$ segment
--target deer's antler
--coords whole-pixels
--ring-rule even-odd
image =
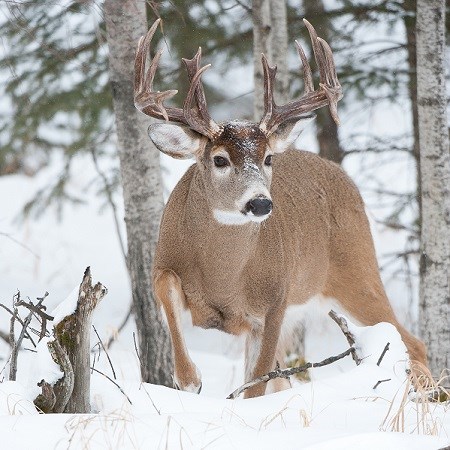
[[[182,109],[164,106],[164,101],[174,96],[179,91],[173,90],[153,92],[153,81],[162,51],[158,51],[146,71],[147,59],[152,38],[160,22],[159,18],[151,27],[146,35],[141,37],[138,44],[135,60],[134,102],[136,107],[145,114],[152,117],[186,124],[192,129],[213,140],[220,134],[221,128],[211,118],[208,112],[204,91],[201,81],[201,74],[211,66],[209,65],[199,68],[201,56],[201,48],[191,60],[184,59],[190,82],[190,86]]]
[[[276,73],[276,66],[270,67],[266,58],[263,54],[262,60],[264,75],[264,115],[259,124],[260,128],[268,135],[274,132],[281,123],[324,106],[329,105],[331,114],[336,123],[339,124],[339,120],[337,112],[337,102],[343,97],[341,86],[337,77],[335,66],[331,49],[327,43],[322,39],[318,37],[314,28],[306,19],[303,19],[310,35],[314,54],[319,70],[320,76],[319,90],[314,90],[311,69],[301,45],[296,41],[297,50],[303,65],[304,70],[303,74],[304,80],[304,94],[296,100],[291,101],[284,105],[276,105],[273,98],[273,92]]]

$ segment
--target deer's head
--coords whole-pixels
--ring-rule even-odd
[[[272,155],[286,151],[297,138],[306,124],[314,117],[313,110],[329,104],[334,119],[338,122],[336,103],[342,96],[341,88],[337,78],[331,51],[327,43],[317,36],[313,27],[305,20],[310,34],[317,63],[319,67],[321,83],[318,90],[314,90],[310,66],[300,45],[296,42],[299,55],[303,63],[305,93],[298,99],[279,106],[273,101],[273,88],[277,67],[269,67],[266,57],[262,56],[264,74],[265,110],[261,122],[234,121],[218,124],[209,116],[200,76],[210,65],[200,68],[201,49],[191,60],[183,59],[190,79],[190,86],[183,108],[166,107],[162,102],[175,95],[177,91],[154,92],[152,86],[155,73],[162,51],[158,51],[145,74],[146,61],[151,40],[159,23],[158,19],[146,35],[140,39],[135,60],[135,106],[149,116],[167,121],[150,125],[149,136],[159,150],[175,158],[195,158],[202,176],[207,198],[215,218],[220,223],[237,225],[252,221],[260,222],[270,216],[273,206],[270,190],[272,174]]]

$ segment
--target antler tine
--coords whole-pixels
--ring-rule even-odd
[[[331,49],[325,40],[318,38],[324,52],[325,56],[327,78],[330,82],[327,84],[323,84],[319,85],[324,89],[326,95],[329,102],[329,108],[332,118],[338,126],[340,123],[337,110],[337,103],[342,97],[341,85],[338,80],[333,57]]]
[[[199,47],[196,53],[192,59],[182,58],[182,60],[185,64],[189,80],[191,82],[200,68],[201,56],[201,47]],[[199,108],[206,106],[206,99],[202,83],[198,83],[195,95],[196,101]]]
[[[261,58],[263,67],[264,85],[264,109],[265,107],[264,115],[259,125],[263,131],[267,131],[270,120],[276,107],[273,97],[273,93],[276,74],[277,68],[276,66],[269,66],[266,56],[262,53]]]
[[[326,65],[324,53],[322,47],[319,42],[317,34],[313,26],[306,19],[302,19],[308,30],[310,37],[312,45],[314,55],[317,65],[319,69],[320,77],[320,81],[325,84],[328,82],[327,78]]]
[[[213,140],[220,134],[221,128],[213,121],[205,110],[199,107],[196,109],[192,108],[192,103],[195,95],[198,101],[198,95],[197,92],[201,83],[201,77],[204,72],[212,66],[209,63],[198,70],[193,77],[184,103],[183,110],[185,116],[190,127],[201,134],[206,136]],[[200,88],[202,92],[204,88]],[[206,102],[204,104],[206,107]]]
[[[296,45],[298,54],[302,62],[303,69],[304,89],[304,93],[309,93],[314,91],[314,88],[311,68],[307,58],[302,47],[298,41],[294,41]]]
[[[205,93],[200,77],[204,71],[208,69],[210,65],[205,66],[204,68],[200,69],[201,54],[201,47],[199,47],[197,52],[192,59],[182,58],[187,70],[189,80],[191,84],[188,95],[192,88],[192,92],[190,99],[186,98],[185,105],[188,104],[188,115],[190,118],[195,120],[196,115],[191,112],[192,102],[193,98],[192,95],[195,95],[196,104],[197,104],[198,115],[201,120],[209,125],[210,131],[209,131],[212,136],[216,136],[221,128],[212,120],[208,111]],[[194,80],[195,82],[195,89],[193,89]],[[203,127],[203,124],[199,126]]]
[[[335,86],[340,87],[340,84],[338,80],[336,69],[332,52],[331,48],[325,40],[319,37],[318,36],[318,40],[321,45],[324,52],[326,64],[327,68],[326,67],[327,76],[329,80],[331,85]]]

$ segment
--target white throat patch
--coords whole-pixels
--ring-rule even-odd
[[[263,216],[254,216],[253,214],[249,214],[245,215],[239,212],[230,211],[215,209],[214,208],[213,213],[215,220],[221,224],[226,225],[241,225],[246,224],[252,222],[256,223],[260,223],[269,217],[270,214]]]

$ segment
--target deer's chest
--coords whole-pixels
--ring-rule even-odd
[[[208,329],[212,328],[220,330],[230,334],[239,335],[250,330],[254,321],[255,312],[251,306],[251,300],[241,282],[237,280],[233,282],[225,284],[221,284],[221,280],[205,277],[197,277],[181,281],[186,298],[186,304],[191,313],[193,325]]]

